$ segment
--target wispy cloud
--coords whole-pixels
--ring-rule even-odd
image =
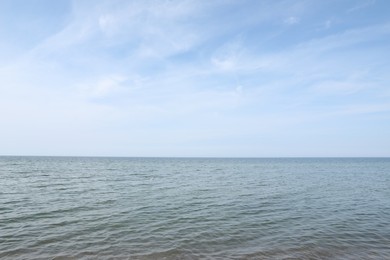
[[[363,9],[367,8],[375,4],[376,2],[376,0],[362,0],[358,2],[358,4],[352,7],[347,10],[347,13],[350,13],[362,10]]]
[[[286,24],[291,25],[298,24],[300,21],[301,20],[297,17],[291,16],[284,20],[284,21]]]
[[[215,1],[211,3],[192,1],[73,1],[71,10],[61,28],[12,56],[17,58],[0,63],[0,110],[9,112],[0,115],[1,123],[9,127],[0,131],[7,139],[19,138],[30,144],[20,150],[38,145],[19,129],[29,129],[32,137],[52,136],[53,140],[69,154],[72,150],[71,144],[80,143],[82,153],[89,154],[94,147],[96,154],[108,152],[114,155],[145,155],[154,155],[154,143],[160,155],[201,155],[202,149],[207,147],[213,155],[237,155],[227,149],[244,151],[246,145],[251,152],[247,156],[266,155],[258,147],[275,151],[272,155],[293,153],[293,147],[273,149],[271,140],[285,141],[289,138],[300,137],[306,132],[324,132],[317,124],[338,128],[341,118],[348,122],[348,117],[388,112],[388,42],[390,31],[390,21],[366,23],[358,26],[345,21],[353,18],[357,10],[373,4],[367,2],[349,13],[350,17],[338,17],[336,10],[344,10],[345,5],[333,2],[320,4],[318,10],[306,1],[285,1],[255,2]],[[54,137],[68,136],[64,142]],[[288,136],[282,129],[290,129]]]
[[[119,75],[110,75],[104,77],[100,79],[96,82],[91,83],[82,85],[80,86],[80,90],[87,96],[95,98],[103,98],[113,94],[113,93],[117,93],[124,89],[123,83],[125,82],[127,78],[123,76]]]

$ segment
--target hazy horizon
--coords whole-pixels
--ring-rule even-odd
[[[9,154],[1,155],[0,156],[1,157],[49,157],[47,158],[53,157],[53,158],[57,157],[62,158],[60,157],[67,158],[101,158],[116,159],[114,158],[123,159],[183,159],[386,159],[390,158],[389,156],[349,156],[351,157],[345,156],[320,156],[316,157],[310,156],[283,156],[265,157],[267,156],[259,157],[243,157],[235,156],[237,157],[229,156],[183,156],[126,156],[104,155],[43,155],[29,155],[23,154],[19,155]]]
[[[302,0],[254,1],[141,1],[37,0],[33,1],[9,0],[0,3],[0,155],[9,156],[192,157],[246,158],[305,157],[390,157],[390,2],[377,0],[309,1]]]

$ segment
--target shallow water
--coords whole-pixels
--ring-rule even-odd
[[[390,259],[390,159],[382,158],[329,159],[186,159],[160,158],[88,158],[54,157],[0,157],[0,258],[21,259],[356,259]]]

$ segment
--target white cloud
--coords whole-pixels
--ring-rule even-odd
[[[218,69],[223,70],[232,70],[237,69],[239,65],[239,61],[241,56],[244,52],[244,50],[241,43],[239,39],[238,39],[231,41],[224,44],[216,50],[211,58],[211,61],[214,66]]]
[[[85,154],[96,148],[97,153],[104,153],[108,146],[111,154],[119,151],[123,155],[137,155],[138,151],[150,156],[156,146],[161,156],[166,148],[174,155],[180,154],[185,146],[190,156],[192,149],[201,151],[201,147],[207,147],[223,153],[226,147],[241,147],[243,152],[246,144],[254,153],[262,138],[286,140],[283,130],[308,126],[318,121],[331,122],[334,118],[363,113],[387,111],[388,107],[383,100],[375,107],[375,97],[387,93],[388,69],[383,44],[369,49],[361,45],[386,38],[390,33],[389,23],[352,29],[337,34],[332,31],[333,17],[321,25],[329,30],[305,29],[299,45],[288,42],[288,29],[281,21],[288,25],[303,24],[307,19],[305,1],[299,2],[293,10],[287,9],[293,1],[275,1],[253,4],[244,8],[237,2],[216,1],[210,4],[196,1],[116,1],[100,1],[96,3],[75,1],[73,14],[64,28],[12,62],[3,66],[0,71],[0,109],[7,112],[0,115],[2,125],[15,126],[19,129],[31,128],[32,136],[41,138],[52,133],[54,142],[72,151],[70,144],[82,143]],[[324,105],[330,97],[344,100],[343,106],[329,102]],[[8,137],[12,137],[12,127],[0,131]],[[55,141],[56,136],[67,136],[68,142]],[[360,95],[358,99],[348,99],[351,94]],[[36,146],[38,142],[30,141],[31,147]],[[374,83],[381,77],[381,86]],[[362,50],[352,49],[358,44]],[[228,13],[239,19],[232,20]],[[16,136],[23,137],[22,130]],[[213,148],[212,142],[220,143]],[[263,149],[272,148],[272,143]]]
[[[325,29],[327,29],[331,28],[331,27],[333,24],[333,20],[331,19],[329,19],[325,21],[324,25]]]
[[[94,98],[103,98],[113,94],[122,92],[126,89],[123,84],[127,79],[128,78],[122,75],[109,75],[99,79],[97,82],[91,83],[83,84],[79,87],[81,92],[83,96]]]
[[[347,13],[350,13],[362,10],[363,9],[367,8],[375,4],[376,2],[376,0],[361,0],[358,4],[352,7],[347,10]]]
[[[350,81],[324,81],[319,83],[312,87],[311,86],[311,90],[319,94],[326,95],[347,95],[355,93],[359,91],[360,90],[367,88],[369,85],[360,82]]]
[[[300,21],[301,20],[297,17],[291,16],[287,18],[284,20],[284,22],[285,24],[292,25],[298,24]]]

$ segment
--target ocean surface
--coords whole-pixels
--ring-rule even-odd
[[[382,259],[390,259],[390,158],[385,158],[269,159],[127,158],[28,157],[0,157],[0,259]]]

